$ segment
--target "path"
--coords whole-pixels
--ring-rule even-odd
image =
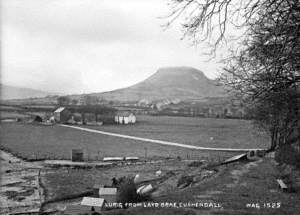
[[[0,161],[1,159],[0,178],[1,183],[0,190],[0,214],[11,214],[23,212],[33,213],[37,213],[40,209],[41,204],[43,201],[43,197],[42,190],[39,183],[39,171],[42,167],[41,165],[31,162],[27,162],[14,156],[11,154],[0,150]]]
[[[128,139],[136,140],[146,142],[157,143],[155,144],[174,146],[185,148],[198,150],[213,151],[217,151],[236,152],[244,152],[260,150],[264,150],[265,149],[257,148],[247,149],[227,148],[219,148],[203,147],[178,143],[166,141],[139,137],[109,132],[102,131],[98,130],[80,127],[60,124],[59,126],[61,126],[80,130],[88,132],[93,133],[101,134],[111,136]]]

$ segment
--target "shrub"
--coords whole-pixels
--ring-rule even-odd
[[[293,146],[289,145],[283,145],[276,151],[275,156],[275,160],[280,163],[289,164],[297,167],[300,168],[300,154]]]
[[[192,183],[193,183],[193,176],[184,176],[180,177],[177,183],[177,187],[179,187],[184,188],[188,186]]]
[[[137,191],[136,186],[133,180],[133,178],[123,178],[121,182],[120,182],[118,186],[117,201],[123,204],[127,203],[131,203],[138,202],[139,200],[139,196],[136,191]]]
[[[188,167],[199,167],[203,165],[203,162],[201,161],[194,161],[190,163],[189,162]]]

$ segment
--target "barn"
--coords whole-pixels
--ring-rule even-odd
[[[124,111],[118,111],[115,116],[115,122],[118,124],[132,124],[136,123],[136,117],[132,112]]]
[[[56,122],[65,123],[70,119],[71,115],[70,111],[68,110],[64,107],[60,107],[54,111],[54,117]]]

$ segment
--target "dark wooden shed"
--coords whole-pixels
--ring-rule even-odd
[[[71,160],[74,162],[80,162],[84,161],[84,153],[82,149],[72,149],[71,152]]]

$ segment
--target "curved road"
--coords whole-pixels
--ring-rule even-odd
[[[213,151],[217,151],[236,152],[244,152],[260,150],[264,150],[265,149],[257,148],[247,149],[227,148],[217,148],[203,147],[178,143],[166,141],[139,137],[109,132],[80,127],[76,126],[66,125],[61,124],[58,126],[61,126],[80,130],[92,133],[96,133],[111,136],[128,139],[136,140],[145,142],[149,142],[164,145],[175,146],[184,148],[200,150]]]

